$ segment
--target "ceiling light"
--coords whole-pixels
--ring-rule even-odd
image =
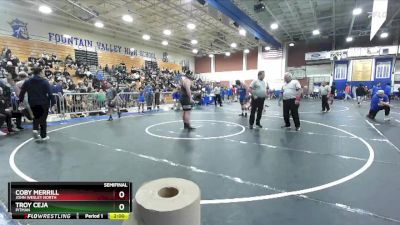
[[[246,29],[245,31],[242,27],[239,31],[239,34],[242,36],[246,36]]]
[[[52,13],[52,9],[48,6],[46,5],[41,5],[41,7],[40,5],[38,9],[41,13],[48,14]]]
[[[146,34],[145,34],[141,37],[145,40],[150,40],[150,36]]]
[[[96,21],[94,25],[99,28],[103,28],[104,26],[104,24],[102,22],[98,21],[97,22]]]
[[[131,53],[132,52],[135,51],[135,48],[130,48]]]
[[[68,39],[72,37],[71,36],[67,34],[64,34],[63,37]]]
[[[380,38],[387,38],[389,34],[386,32],[384,32],[380,34]]]
[[[232,54],[230,52],[226,52],[225,54],[226,56],[230,56]]]
[[[194,49],[191,51],[195,54],[197,54],[198,53],[198,49]]]
[[[352,42],[353,41],[353,37],[347,37],[346,40],[346,42]]]
[[[213,54],[209,54],[210,59],[211,58],[215,56]]]
[[[122,19],[126,22],[133,22],[133,17],[129,15],[123,15]]]
[[[270,46],[266,46],[264,49],[267,51],[271,50],[271,47]]]
[[[194,30],[196,27],[196,25],[192,23],[188,23],[187,26],[188,29],[190,30]]]
[[[162,45],[167,46],[168,45],[168,41],[164,40],[163,42],[162,40]]]
[[[288,44],[290,45],[288,46],[293,47],[295,45],[294,42],[292,42]]]
[[[194,45],[195,45],[199,42],[198,41],[194,39],[195,40],[191,40],[191,44]]]
[[[237,44],[235,43],[231,43],[231,45],[229,45],[233,48],[236,48],[237,46]]]
[[[360,15],[362,13],[362,9],[360,8],[355,8],[353,11],[353,15]]]
[[[171,35],[172,31],[171,33],[171,30],[167,29],[163,31],[163,34],[168,36]]]
[[[272,23],[270,26],[272,30],[278,29],[278,27],[279,27],[277,23]]]
[[[320,35],[320,31],[317,29],[315,30],[313,30],[312,33],[314,35]]]
[[[245,49],[244,52],[246,54],[247,54],[251,51],[249,49]]]

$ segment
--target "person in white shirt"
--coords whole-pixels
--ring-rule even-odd
[[[289,114],[290,112],[295,123],[296,131],[300,131],[300,122],[298,110],[300,103],[300,97],[302,92],[301,87],[301,86],[298,80],[293,80],[292,78],[292,74],[290,73],[285,73],[284,78],[285,83],[282,88],[279,101],[280,106],[280,102],[283,98],[283,112],[285,125],[281,127],[284,128],[290,129],[291,125],[290,124],[290,118]]]
[[[257,111],[256,125],[258,128],[262,128],[262,126],[260,123],[264,106],[264,102],[267,95],[268,89],[268,85],[264,80],[265,76],[265,72],[263,71],[259,71],[258,74],[258,79],[253,81],[252,82],[249,88],[250,88],[250,93],[252,94],[251,101],[251,111],[249,121],[250,129],[253,129],[253,127],[255,119],[255,112]]]
[[[213,90],[213,92],[215,96],[214,100],[215,104],[216,107],[217,105],[217,101],[218,103],[220,106],[221,108],[222,106],[221,91],[220,83],[217,83]]]
[[[320,88],[320,92],[322,99],[322,112],[328,112],[330,111],[330,107],[328,101],[328,96],[331,90],[330,89],[329,84],[328,86],[326,82],[323,82],[321,87]]]

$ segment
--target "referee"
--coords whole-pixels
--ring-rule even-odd
[[[301,88],[301,86],[298,80],[293,80],[292,77],[291,73],[285,73],[284,80],[285,80],[285,84],[283,85],[280,97],[279,102],[283,99],[283,113],[285,125],[281,127],[284,128],[290,129],[291,125],[290,124],[290,113],[292,115],[296,129],[296,131],[300,131],[300,122],[298,110],[300,102]]]
[[[253,81],[250,86],[250,91],[252,95],[251,100],[251,111],[249,120],[250,128],[251,129],[253,129],[253,127],[255,119],[255,114],[257,110],[256,126],[259,128],[263,128],[260,122],[262,115],[264,104],[264,103],[268,89],[268,86],[264,80],[265,76],[265,75],[264,71],[259,71],[258,74],[258,79]]]

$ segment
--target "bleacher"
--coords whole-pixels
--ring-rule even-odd
[[[8,48],[12,50],[12,54],[18,57],[22,61],[28,61],[29,56],[33,56],[37,58],[40,57],[45,50],[49,55],[54,54],[58,57],[58,59],[63,61],[69,53],[74,58],[74,47],[65,45],[60,45],[33,40],[28,40],[18,39],[14,37],[0,36],[0,46],[5,47],[3,46],[8,46]]]

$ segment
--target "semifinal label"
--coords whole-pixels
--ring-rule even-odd
[[[8,205],[9,210],[15,219],[111,219],[109,216],[110,213],[128,213],[132,211],[132,204],[131,200],[132,186],[131,182],[39,182],[35,183],[25,182],[9,182],[9,198]]]

